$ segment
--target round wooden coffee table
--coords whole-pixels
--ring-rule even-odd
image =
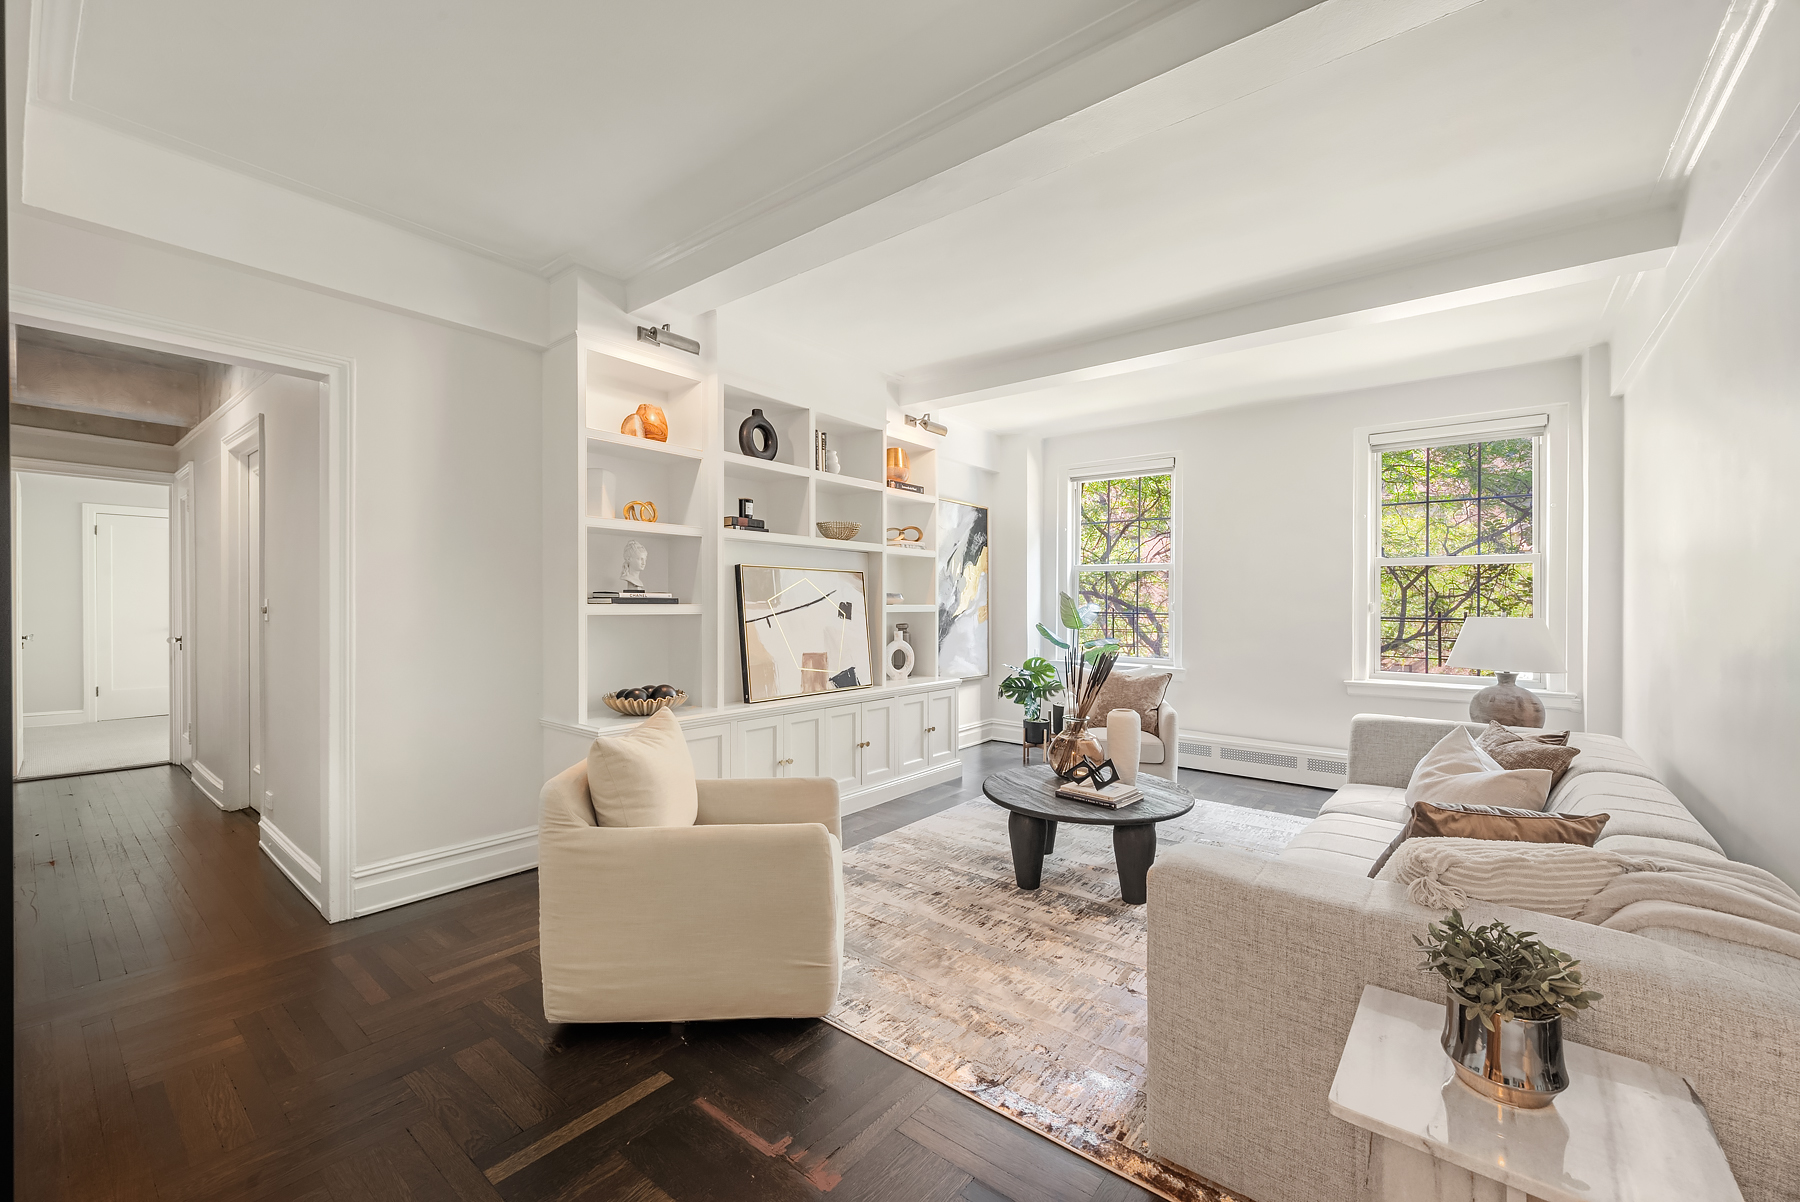
[[[1145,796],[1139,801],[1118,810],[1054,796],[1061,782],[1046,764],[1016,768],[988,776],[982,784],[985,797],[1010,811],[1009,834],[1018,888],[1035,891],[1041,883],[1043,857],[1053,852],[1058,822],[1111,827],[1122,898],[1127,904],[1144,904],[1147,897],[1147,874],[1156,854],[1155,824],[1184,815],[1193,808],[1193,799],[1179,786],[1140,771],[1135,784]]]

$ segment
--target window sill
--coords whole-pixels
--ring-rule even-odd
[[[1421,701],[1467,702],[1475,694],[1493,682],[1486,680],[1479,684],[1465,684],[1440,681],[1364,680],[1344,681],[1348,695],[1409,699]],[[1548,711],[1580,713],[1584,709],[1581,695],[1531,689]]]

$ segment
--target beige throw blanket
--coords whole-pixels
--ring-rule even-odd
[[[1582,921],[1626,931],[1672,927],[1774,951],[1800,960],[1800,894],[1766,870],[1738,862],[1648,858],[1649,871],[1626,871],[1613,878],[1594,895],[1576,917]]]
[[[1623,855],[1575,845],[1424,837],[1404,842],[1380,876],[1404,885],[1414,903],[1446,910],[1478,899],[1632,932],[1655,928],[1676,928],[1776,952],[1800,960],[1800,894],[1763,868],[1726,860]]]

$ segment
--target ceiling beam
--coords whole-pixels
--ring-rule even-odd
[[[662,300],[690,314],[707,311],[1130,142],[1467,7],[1479,0],[1201,0],[1160,16],[1041,71],[1010,82],[974,107],[940,119],[932,115],[835,167],[837,172],[697,236],[635,274],[625,284],[628,311]]]
[[[928,405],[940,409],[1163,367],[1188,360],[1502,299],[1665,266],[1679,241],[1681,218],[1679,203],[1662,203],[1523,236],[1470,238],[1462,251],[1424,255],[1414,250],[1316,284],[1284,287],[1225,307],[1053,347],[936,366],[902,376],[891,387],[902,406]]]

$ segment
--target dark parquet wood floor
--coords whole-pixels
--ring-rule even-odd
[[[62,1199],[522,1202],[844,1199],[1119,1202],[1151,1196],[821,1022],[797,1021],[599,1027],[548,1025],[542,1015],[536,942],[536,877],[531,872],[336,926],[326,924],[257,849],[255,815],[219,813],[178,770],[167,767],[24,783],[15,787],[16,1073],[15,1196],[40,1202]],[[966,780],[855,816],[850,842],[949,806],[978,790],[986,759],[1011,759],[974,748]]]

